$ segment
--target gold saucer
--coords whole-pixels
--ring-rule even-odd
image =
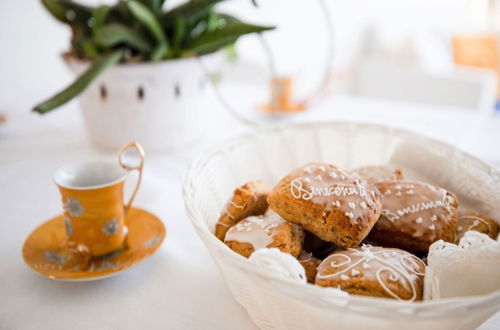
[[[166,234],[166,230],[162,222],[154,215],[144,210],[131,208],[125,220],[128,232],[123,248],[106,255],[92,258],[86,271],[80,269],[78,254],[66,246],[67,239],[63,216],[58,216],[47,221],[32,232],[26,240],[23,247],[23,257],[26,264],[35,271],[52,279],[76,281],[84,281],[100,279],[115,275],[134,266],[151,255],[159,248]]]

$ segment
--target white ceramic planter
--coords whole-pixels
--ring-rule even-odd
[[[116,149],[131,141],[138,141],[148,150],[170,150],[185,147],[197,139],[202,131],[200,127],[206,112],[199,109],[206,94],[210,90],[209,81],[196,59],[191,58],[152,63],[122,64],[109,68],[95,80],[79,98],[80,104],[90,140],[97,146]],[[66,62],[74,73],[80,74],[88,67],[88,63],[67,57]],[[206,56],[203,61],[213,65],[219,59],[217,55]]]

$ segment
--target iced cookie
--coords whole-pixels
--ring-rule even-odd
[[[229,228],[245,217],[256,215],[264,214],[268,205],[266,200],[268,193],[272,190],[272,186],[262,181],[251,181],[234,190],[231,200],[226,205],[219,219],[215,229],[215,234],[220,240],[224,241],[225,235]]]
[[[284,253],[288,253],[296,257],[301,254],[304,236],[304,232],[300,226],[290,223],[275,215],[261,215],[248,217],[242,220],[228,230],[225,236],[225,244],[234,251],[243,256],[248,257],[256,250],[263,248],[277,248]]]
[[[367,166],[354,169],[352,172],[364,178],[369,183],[374,184],[379,182],[390,181],[403,180],[403,174],[401,170],[397,168],[387,165],[388,166]]]
[[[369,245],[363,245],[362,247],[339,251],[335,252],[320,263],[315,282],[318,286],[339,288],[351,294],[369,296],[389,298],[408,301],[415,301],[422,300],[423,288],[423,280],[426,265],[417,257],[403,250],[391,248],[373,247]]]
[[[342,247],[350,247],[357,246],[368,234],[380,215],[382,203],[382,196],[376,188],[361,178],[333,165],[322,163],[310,163],[293,171],[279,182],[268,196],[269,206],[286,220],[298,224],[305,229],[323,240],[331,242]]]
[[[317,268],[321,262],[321,260],[317,258],[314,257],[311,252],[302,251],[302,253],[296,258],[303,267],[307,278],[307,282],[312,283],[314,284],[316,275],[317,273]]]
[[[457,245],[466,232],[471,230],[486,234],[493,239],[497,239],[499,231],[499,226],[497,222],[490,218],[482,214],[475,212],[460,212],[458,217],[456,235],[455,242]]]
[[[376,186],[383,195],[383,207],[381,216],[369,235],[369,239],[383,246],[400,248],[415,253],[427,253],[430,245],[434,242],[442,239],[447,242],[453,242],[455,237],[458,202],[455,195],[442,188],[421,182],[399,181],[378,183]]]

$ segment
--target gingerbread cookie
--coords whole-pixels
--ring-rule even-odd
[[[352,171],[353,173],[362,177],[369,183],[374,184],[379,182],[390,181],[403,180],[404,178],[401,169],[397,168],[388,165],[386,166],[368,166],[357,168]]]
[[[457,219],[457,212],[458,202],[455,195],[442,188],[421,182],[399,181],[377,183],[376,185],[383,195],[383,207],[380,218],[370,233],[369,239],[383,246],[396,247],[415,253],[427,253],[430,245],[434,242],[441,239],[447,242],[454,242]]]
[[[313,256],[312,253],[303,250],[301,254],[296,258],[303,267],[305,271],[307,279],[307,282],[310,283],[314,284],[316,275],[317,273],[317,268],[321,262],[321,260]]]
[[[426,265],[417,257],[403,250],[391,248],[373,247],[369,245],[364,245],[360,247],[335,252],[320,263],[315,282],[318,286],[339,288],[351,294],[389,298],[408,301],[415,301],[422,300],[423,288],[423,280]]]
[[[269,215],[254,216],[248,217],[242,220],[228,230],[225,236],[225,244],[234,251],[245,257],[249,257],[255,250],[263,248],[277,248],[283,252],[288,253],[296,257],[301,254],[304,236],[304,232],[300,226],[287,222],[277,215]]]
[[[253,181],[245,184],[239,188],[235,189],[232,197],[225,207],[216,225],[215,234],[220,240],[224,241],[225,235],[229,228],[234,225],[242,219],[249,216],[263,214],[266,210],[268,205],[266,200],[268,193],[272,190],[272,186],[262,181]]]
[[[494,220],[482,214],[475,212],[470,211],[468,212],[460,212],[458,217],[456,235],[455,242],[457,245],[466,232],[471,230],[483,233],[496,240],[498,236],[499,232],[499,227],[498,223]]]
[[[358,245],[368,234],[380,215],[382,203],[382,196],[376,188],[361,178],[333,165],[322,163],[310,163],[293,171],[279,182],[269,195],[267,199],[270,207],[287,221],[298,224],[323,240],[331,242],[342,247],[352,247]]]

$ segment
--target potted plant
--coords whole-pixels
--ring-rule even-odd
[[[259,33],[274,28],[245,23],[234,17],[214,10],[214,5],[224,0],[191,0],[168,11],[162,9],[164,0],[120,0],[113,6],[88,7],[69,0],[41,0],[45,7],[58,20],[70,26],[72,33],[71,50],[62,56],[69,66],[79,77],[69,86],[49,99],[35,106],[34,111],[44,114],[64,104],[81,93],[80,103],[91,141],[99,145],[115,148],[135,139],[150,149],[167,149],[185,145],[194,139],[201,130],[201,115],[207,111],[200,106],[207,75],[200,67],[200,57],[207,61],[216,52],[235,43],[240,36],[252,33]]]

